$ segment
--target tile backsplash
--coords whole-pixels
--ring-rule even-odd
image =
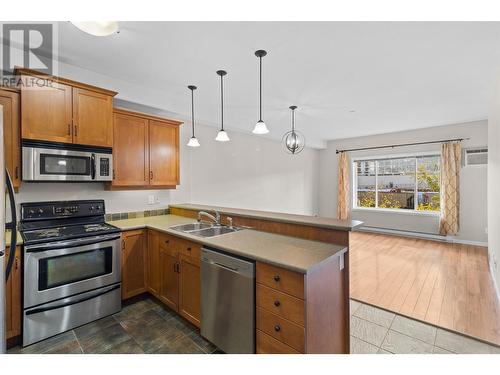
[[[150,210],[144,211],[124,212],[120,213],[106,214],[104,219],[107,221],[111,221],[129,219],[146,217],[155,216],[165,215],[169,214],[169,207],[164,209]]]

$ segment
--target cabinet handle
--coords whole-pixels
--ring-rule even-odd
[[[169,240],[165,240],[165,243],[168,244],[169,244]]]
[[[276,325],[275,324],[274,329],[276,332],[280,332],[281,330],[281,329],[280,325]]]
[[[125,242],[126,241],[122,240],[122,249],[125,249]]]
[[[113,168],[113,179],[115,179],[116,178],[115,171]]]
[[[15,270],[18,270],[19,264],[19,258],[17,257],[15,257]]]
[[[191,247],[187,247],[187,250],[190,251],[191,251]]]
[[[76,124],[74,126],[75,134],[74,134],[76,138],[78,135],[78,126]]]
[[[150,171],[150,180],[153,180],[153,171]]]
[[[15,168],[15,179],[18,179],[19,177],[19,168],[17,165]]]
[[[275,275],[274,278],[274,280],[275,282],[279,282],[280,280],[280,276],[279,275]]]
[[[174,263],[173,266],[174,272],[177,272],[177,263]]]
[[[68,124],[68,134],[66,135],[71,135],[71,124]]]
[[[275,306],[278,307],[281,305],[281,304],[279,300],[275,300],[274,303]]]

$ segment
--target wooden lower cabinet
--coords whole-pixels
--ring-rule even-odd
[[[122,233],[122,299],[126,299],[140,294],[146,292],[146,257],[147,241],[146,230],[130,230]]]
[[[200,327],[200,267],[201,245],[153,230],[149,230],[148,236],[147,265],[147,290],[174,311],[196,326]]]
[[[9,339],[21,335],[21,249],[18,245],[15,250],[15,258],[11,273],[6,284],[6,320],[5,324],[6,330],[6,338]],[[11,249],[7,246],[5,257],[6,261],[7,261]]]
[[[276,339],[257,329],[256,338],[257,354],[301,354],[298,351]]]

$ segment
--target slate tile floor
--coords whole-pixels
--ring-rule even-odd
[[[156,353],[195,354],[216,353],[220,352],[214,345],[202,338],[196,328],[153,299],[145,298],[124,307],[121,312],[24,348],[17,347],[10,349],[7,353],[40,354],[80,354],[84,353],[107,354],[118,353],[133,354]],[[351,354],[437,354],[500,353],[500,348],[408,318],[351,299]]]
[[[151,298],[145,298],[126,306],[118,313],[48,339],[24,348],[17,347],[10,349],[7,353],[38,354],[83,354],[111,354],[115,353],[134,354],[154,353],[173,354],[202,354],[218,352],[215,346],[201,337],[197,329],[170,310]]]

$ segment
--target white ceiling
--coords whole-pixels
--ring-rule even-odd
[[[271,131],[266,137],[279,139],[290,126],[289,105],[297,105],[296,125],[306,136],[309,146],[321,147],[326,140],[406,130],[487,118],[500,58],[500,22],[440,22],[436,23],[414,22],[215,22],[120,22],[120,34],[98,38],[83,33],[66,21],[59,25],[59,53],[61,61],[140,86],[146,94],[150,90],[161,93],[160,107],[187,119],[190,114],[190,95],[187,84],[196,84],[199,88],[196,93],[196,114],[199,121],[218,126],[220,119],[219,78],[214,71],[222,68],[228,71],[225,81],[225,127],[250,132],[258,118],[258,59],[253,55],[256,49],[266,49],[269,55],[263,59],[264,79],[264,119]]]

